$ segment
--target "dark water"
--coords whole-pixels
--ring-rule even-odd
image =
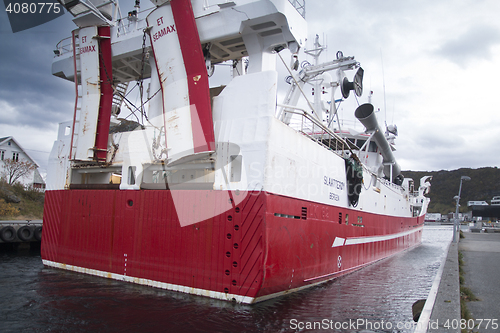
[[[452,235],[452,229],[448,227],[425,227],[424,229],[422,245],[369,266],[361,270],[314,288],[251,306],[235,304],[111,280],[43,267],[39,251],[14,252],[2,250],[0,254],[0,332],[303,332],[355,332],[367,330],[378,332],[413,332],[411,306],[416,300],[426,298]]]

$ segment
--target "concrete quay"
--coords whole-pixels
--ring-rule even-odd
[[[498,280],[500,279],[500,233],[479,233],[463,232],[465,238],[461,238],[458,243],[450,243],[446,259],[439,270],[432,288],[423,310],[415,333],[436,332],[461,332],[461,327],[470,332],[477,332],[486,333],[493,332],[500,333],[500,288]],[[469,288],[480,301],[465,302],[473,320],[461,321],[460,300],[459,265],[458,254],[459,250],[463,256],[464,281],[462,286]]]
[[[43,220],[2,220],[0,223],[0,244],[19,243],[40,242],[41,240]]]
[[[471,316],[477,325],[481,320],[483,320],[478,328],[474,329],[474,332],[500,332],[500,285],[499,281],[500,277],[500,233],[465,233],[465,238],[461,239],[459,245],[459,249],[463,255],[464,286],[469,288],[480,301],[471,301],[466,303]],[[489,327],[485,326],[491,319]]]

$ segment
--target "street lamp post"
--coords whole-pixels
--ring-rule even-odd
[[[458,218],[459,210],[459,202],[461,193],[462,183],[463,180],[469,181],[471,178],[467,176],[461,176],[460,185],[458,195],[453,198],[456,199],[456,208],[454,225],[453,240],[454,243],[458,243],[459,235],[459,216]]]

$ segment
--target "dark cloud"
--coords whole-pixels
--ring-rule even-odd
[[[13,32],[17,32],[32,28],[41,25],[58,17],[64,15],[65,11],[63,7],[58,3],[49,2],[45,4],[38,3],[38,4],[34,10],[28,10],[25,12],[21,11],[16,13],[15,6],[11,1],[7,7],[7,2],[5,1],[6,6],[6,10],[10,23]],[[31,3],[29,7],[32,7]],[[12,5],[14,8],[11,7],[11,3]],[[33,3],[36,5],[37,3]]]
[[[446,58],[462,67],[466,67],[470,63],[476,60],[491,60],[492,54],[492,48],[496,45],[500,44],[500,32],[497,27],[481,24],[480,25],[472,26],[467,30],[456,37],[447,41],[436,50],[436,53]]]
[[[3,124],[31,126],[38,128],[48,128],[70,117],[72,113],[71,106],[74,100],[74,86],[69,82],[62,80],[51,75],[51,65],[55,46],[62,38],[67,37],[74,25],[71,21],[71,15],[67,13],[64,16],[42,25],[22,32],[12,33],[5,13],[1,13],[0,17],[1,21],[0,28],[0,33],[2,37],[2,47],[0,51],[0,102],[9,106],[13,113],[2,120]]]

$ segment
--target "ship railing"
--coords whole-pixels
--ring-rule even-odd
[[[347,150],[351,151],[358,148],[355,145],[345,140],[323,124],[311,114],[300,108],[288,105],[278,104],[278,107],[282,107],[286,109],[286,112],[294,115],[289,125],[293,129],[309,138],[319,144],[341,156],[343,152]]]
[[[146,19],[137,19],[136,16],[128,16],[130,17],[121,18],[116,21],[116,33],[117,37],[126,35],[130,33],[135,32],[139,30],[143,31],[147,26]],[[54,51],[56,57],[69,53],[73,53],[72,36],[65,38],[58,42]],[[140,10],[139,14],[148,13],[155,7],[152,7],[141,11]],[[78,34],[76,34],[76,46],[80,45],[79,44],[78,39]],[[77,55],[79,52],[78,48],[77,49]]]
[[[126,35],[130,33],[134,32],[138,30],[143,30],[147,27],[147,23],[145,18],[141,19],[138,19],[137,16],[130,16],[118,19],[116,23],[117,29],[117,37]],[[139,12],[138,14],[149,13],[154,7],[144,10]]]
[[[292,5],[303,18],[305,18],[305,0],[289,0],[289,1]]]
[[[56,46],[56,50],[54,50],[55,56],[60,56],[66,53],[73,52],[72,38],[71,36],[66,38],[65,38],[58,42]]]

